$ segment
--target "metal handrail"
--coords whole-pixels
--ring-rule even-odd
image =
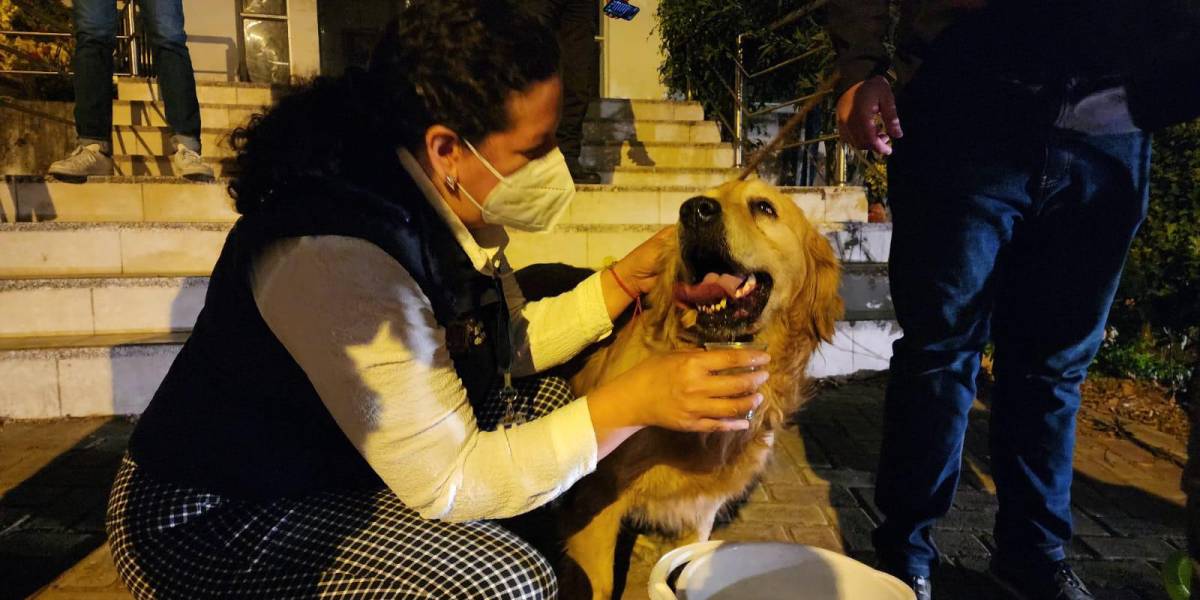
[[[287,21],[290,17],[285,14],[283,15],[243,12],[239,14],[242,19],[249,18],[263,20]]]
[[[137,24],[136,2],[128,2],[122,9],[121,21],[124,26],[125,31],[117,34],[114,38],[126,44],[129,63],[129,71],[114,72],[114,75],[136,77],[142,73],[142,64],[151,65],[153,58],[147,50],[141,43],[143,37]],[[11,30],[0,30],[0,36],[15,37],[31,37],[74,38],[76,34],[64,32],[50,32]],[[0,69],[0,74],[15,75],[49,75],[56,76],[73,74],[71,70],[57,71],[26,69]]]
[[[0,35],[26,37],[73,37],[73,34],[64,32],[45,32],[23,31],[0,30]]]
[[[813,13],[826,5],[830,0],[815,0],[811,3],[797,9],[768,26],[767,31],[773,32]]]
[[[786,108],[806,103],[815,98],[829,94],[831,90],[824,90],[749,112],[746,107],[746,86],[748,81],[767,75],[817,54],[822,48],[813,48],[753,73],[747,70],[745,64],[745,42],[766,32],[772,32],[792,24],[825,6],[829,0],[815,0],[777,20],[763,30],[745,32],[737,36],[734,60],[734,82],[731,90],[727,84],[734,104],[734,120],[731,133],[734,150],[734,166],[741,169],[747,165],[744,147],[748,135],[746,130],[747,120]],[[776,150],[798,147],[822,141],[835,141],[835,183],[840,186],[846,184],[846,153],[835,133],[797,143],[777,146]]]
[[[816,94],[810,94],[786,102],[765,108],[748,114],[747,117],[754,117],[759,116],[780,110],[780,109],[799,104],[801,104],[815,97],[827,95],[824,93],[818,93]]]

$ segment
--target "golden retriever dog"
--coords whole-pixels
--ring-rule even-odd
[[[580,396],[652,355],[719,341],[752,341],[765,344],[772,357],[762,405],[754,412],[748,431],[712,434],[682,433],[653,427],[640,431],[599,464],[597,471],[579,482],[556,512],[568,555],[562,579],[564,599],[588,594],[580,589],[590,587],[592,599],[608,599],[613,592],[615,550],[622,521],[679,533],[683,543],[708,540],[718,513],[728,502],[744,497],[768,463],[775,433],[798,407],[806,393],[806,365],[821,341],[830,341],[843,308],[838,292],[840,268],[830,245],[790,198],[762,181],[731,181],[683,203],[677,228],[678,252],[668,253],[658,287],[649,295],[647,311],[618,329],[607,344],[592,353],[570,382]],[[580,569],[591,586],[582,585]]]

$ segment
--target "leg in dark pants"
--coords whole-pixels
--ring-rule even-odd
[[[1019,567],[1036,568],[1065,558],[1063,547],[1071,538],[1070,496],[1076,412],[1080,402],[1079,388],[1103,339],[1104,327],[1130,244],[1146,213],[1150,151],[1147,134],[1088,136],[1066,132],[1053,133],[1032,216],[1015,237],[1006,277],[999,289],[994,319],[996,385],[992,409],[991,436],[992,468],[998,491],[1000,508],[995,529],[999,559]]]
[[[997,380],[992,419],[992,466],[1002,505],[995,529],[1002,559],[1013,556],[1033,568],[1063,558],[1063,545],[1070,539],[1070,493],[1074,414],[1079,404],[1078,389],[1102,337],[1103,327],[1130,241],[1145,213],[1148,142],[1143,134],[1092,137],[1050,129],[1019,131],[1019,124],[1037,121],[1000,102],[994,112],[985,107],[977,113],[999,115],[987,134],[940,108],[918,113],[945,115],[942,127],[922,118],[911,119],[889,165],[894,232],[891,262],[891,284],[898,319],[906,335],[896,343],[886,401],[884,435],[875,499],[886,520],[873,536],[878,554],[886,569],[908,575],[927,575],[938,558],[930,527],[950,509],[960,472],[967,413],[974,398],[979,355],[988,339],[995,339]]]
[[[73,58],[76,130],[80,145],[99,144],[105,154],[111,154],[113,54],[116,40],[118,16],[114,0],[75,0],[74,5],[74,18],[76,50]]]
[[[160,88],[166,107],[166,117],[174,135],[173,142],[184,146],[197,153],[201,152],[200,141],[201,123],[193,67],[186,43],[187,37],[184,28],[184,16],[181,0],[140,0],[140,6],[149,35],[149,42],[153,50]]]
[[[1002,159],[992,162],[980,157],[970,165],[962,154],[940,151],[941,143],[929,143],[910,127],[904,140],[896,142],[889,172],[894,227],[890,266],[891,292],[904,337],[895,343],[886,398],[882,448],[875,498],[886,519],[873,537],[883,567],[898,574],[927,576],[938,555],[931,536],[932,523],[949,510],[958,481],[968,413],[976,395],[975,382],[981,354],[989,338],[989,325],[999,266],[1026,201],[1023,175],[1009,169]]]
[[[527,4],[529,10],[540,18],[550,27],[558,32],[561,55],[561,65],[560,70],[563,82],[563,111],[557,134],[559,145],[573,173],[579,172],[579,160],[582,146],[583,128],[589,103],[598,96],[598,51],[596,42],[598,9],[597,0],[529,0]]]
[[[563,6],[559,32],[559,39],[562,56],[562,75],[564,88],[563,101],[563,112],[557,135],[560,147],[570,164],[577,165],[581,151],[584,122],[589,104],[597,96],[596,89],[598,85],[596,33],[597,5],[595,0],[567,0]]]

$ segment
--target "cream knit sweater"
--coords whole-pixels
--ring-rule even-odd
[[[409,273],[383,250],[361,239],[335,236],[316,236],[281,240],[270,247],[254,262],[254,298],[266,323],[306,373],[331,415],[373,468],[404,503],[426,518],[454,521],[503,518],[527,512],[556,497],[595,468],[598,448],[584,397],[536,421],[490,432],[478,430],[466,393],[449,357],[443,329],[435,321],[431,305]],[[499,268],[513,323],[514,375],[532,374],[567,361],[589,344],[607,336],[612,331],[598,275],[590,277],[573,290],[556,297],[526,303],[503,253],[508,237],[500,226],[470,232],[448,208],[411,155],[401,150],[401,160],[480,272],[489,276]]]

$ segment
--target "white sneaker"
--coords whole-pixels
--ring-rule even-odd
[[[67,157],[53,163],[47,171],[50,175],[66,179],[84,179],[89,176],[111,176],[115,173],[112,158],[102,153],[100,144],[79,145]]]
[[[175,169],[181,177],[191,180],[209,181],[213,179],[214,175],[212,168],[205,164],[200,154],[192,150],[181,144],[176,146],[176,151],[172,158]]]

